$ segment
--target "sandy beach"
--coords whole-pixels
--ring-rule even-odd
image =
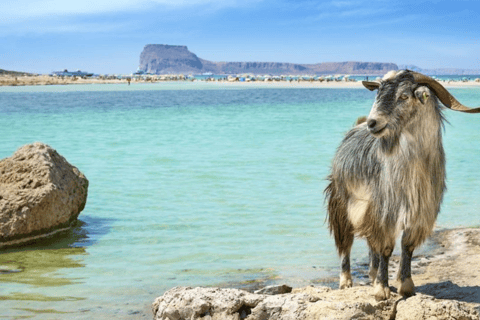
[[[142,79],[143,78],[129,80],[131,85],[149,83],[183,82],[196,83],[207,83],[229,86],[233,85],[245,87],[266,87],[297,88],[363,88],[361,81],[296,81],[287,81],[283,80],[277,81],[235,81],[221,80],[217,81],[191,80],[163,80],[159,77],[153,76],[153,77]],[[55,77],[46,75],[22,76],[4,75],[0,77],[0,86],[25,86],[48,85],[61,85],[84,84],[128,84],[129,81],[125,78],[121,79],[107,79],[91,77],[90,78],[60,77]],[[480,87],[480,81],[471,80],[469,81],[442,81],[438,81],[447,88],[466,87],[472,87],[476,88]]]
[[[59,85],[82,84],[96,84],[119,83],[127,83],[127,80],[123,80],[111,79],[111,80],[95,78],[85,78],[87,79],[80,78],[64,77],[66,78],[47,76],[49,75],[27,76],[22,76],[4,75],[0,77],[0,86],[25,86],[48,85]]]

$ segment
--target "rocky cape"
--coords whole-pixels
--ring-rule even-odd
[[[437,231],[432,238],[435,245],[427,255],[416,256],[412,265],[413,279],[416,285],[416,295],[407,299],[403,298],[396,293],[395,287],[391,285],[392,295],[389,300],[377,302],[373,295],[373,288],[369,285],[356,285],[352,288],[340,290],[322,286],[314,286],[292,289],[284,285],[253,292],[238,289],[177,287],[168,291],[154,301],[152,311],[156,320],[218,320],[271,320],[364,319],[395,319],[399,320],[434,319],[480,320],[480,229],[455,229]],[[398,264],[398,257],[393,256],[390,275],[394,275]]]
[[[391,70],[398,70],[398,66],[393,63],[367,62],[332,62],[312,64],[302,64],[275,62],[213,62],[199,58],[194,53],[190,52],[186,46],[181,46],[157,44],[148,44],[144,48],[140,56],[140,60],[139,69],[151,74],[177,74],[181,73],[188,74],[200,74],[204,73],[223,74],[242,74],[242,73],[279,75],[328,74],[364,74],[379,75],[384,74]]]
[[[88,180],[77,168],[73,166],[55,150],[46,144],[38,142],[20,147],[13,155],[0,161],[0,247],[21,245],[68,230],[85,206],[87,198],[88,186]]]

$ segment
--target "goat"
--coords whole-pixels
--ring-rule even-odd
[[[440,83],[425,75],[408,70],[388,72],[382,80],[375,82],[363,81],[363,85],[371,91],[378,90],[374,104],[366,121],[358,121],[356,126],[347,133],[336,152],[325,192],[328,208],[327,218],[330,232],[334,237],[336,246],[341,259],[340,289],[352,286],[349,257],[355,234],[366,239],[370,250],[370,263],[369,274],[372,281],[376,300],[384,300],[390,297],[388,281],[388,263],[398,235],[403,231],[401,243],[402,254],[397,278],[400,282],[399,294],[406,297],[414,295],[414,284],[411,277],[411,261],[413,252],[431,233],[439,211],[445,189],[445,157],[442,141],[442,131],[444,127],[443,111],[438,99],[449,109],[470,113],[480,113],[480,108],[471,109],[459,103]]]

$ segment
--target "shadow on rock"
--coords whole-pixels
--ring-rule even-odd
[[[480,303],[480,286],[468,286],[462,287],[450,281],[445,281],[445,282],[426,284],[421,286],[415,287],[417,292],[433,296],[438,299],[446,299],[455,300],[472,303]]]

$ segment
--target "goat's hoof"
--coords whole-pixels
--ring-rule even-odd
[[[374,287],[374,295],[376,300],[379,301],[386,300],[390,298],[390,290],[388,286],[386,287],[385,287],[379,283],[376,283]]]
[[[400,288],[399,290],[399,294],[405,297],[409,297],[414,295],[415,293],[415,287],[413,281],[411,277],[409,277],[404,280],[406,281],[401,282]]]
[[[349,288],[353,286],[352,278],[350,273],[344,272],[345,273],[341,273],[340,278],[340,289],[342,289]]]

